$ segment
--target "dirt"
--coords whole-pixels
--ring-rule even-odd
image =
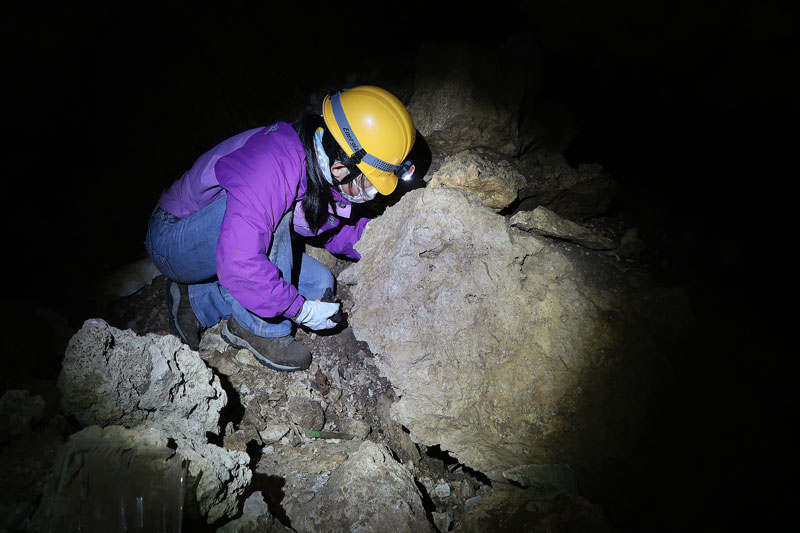
[[[210,437],[226,447],[249,451],[255,471],[264,446],[302,446],[307,437],[291,431],[281,441],[265,442],[259,434],[271,416],[280,417],[279,413],[288,413],[290,425],[313,424],[319,404],[324,405],[324,430],[344,432],[389,446],[396,458],[413,473],[431,522],[441,531],[452,530],[467,508],[469,499],[490,490],[491,484],[488,479],[464,466],[437,447],[428,448],[412,442],[406,429],[390,420],[389,408],[395,397],[391,384],[379,373],[368,345],[355,338],[345,316],[341,325],[330,333],[320,334],[298,329],[296,339],[304,343],[312,352],[314,359],[309,370],[289,373],[278,372],[258,364],[245,353],[225,344],[218,335],[220,324],[203,333],[199,354],[220,377],[230,400],[221,414],[221,434]],[[159,276],[133,295],[109,304],[105,320],[114,327],[132,330],[138,334],[170,334],[165,296],[166,278]],[[306,386],[320,402],[292,403],[292,391]],[[348,291],[344,287],[338,296],[345,310],[349,308]],[[281,517],[281,510],[277,507],[272,514]]]

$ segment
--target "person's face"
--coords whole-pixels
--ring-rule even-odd
[[[355,197],[360,194],[359,186],[361,190],[366,191],[374,186],[372,184],[362,172],[353,180],[341,186],[341,191],[350,196]],[[349,175],[349,169],[338,161],[336,161],[331,169],[333,176],[340,181]]]
[[[359,195],[360,191],[359,189],[366,191],[373,186],[363,173],[361,173],[352,181],[342,186],[342,190],[347,194],[354,197]]]

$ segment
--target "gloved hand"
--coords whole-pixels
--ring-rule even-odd
[[[303,305],[297,316],[292,319],[297,324],[306,326],[313,330],[320,330],[333,328],[337,324],[330,318],[339,311],[340,303],[331,303],[318,301],[306,300]]]
[[[320,300],[320,301],[334,303],[335,301],[332,289],[331,288],[327,288],[324,293]],[[337,324],[341,322],[342,318],[341,307],[335,314],[330,317],[331,320]]]

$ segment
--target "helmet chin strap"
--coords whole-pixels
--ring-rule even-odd
[[[345,177],[340,180],[335,177],[331,171],[331,177],[333,184],[339,187],[345,185],[354,181],[361,172],[357,168],[354,172],[350,167],[347,167],[349,171]]]
[[[362,188],[356,179],[362,172],[357,168],[353,169],[347,165],[344,167],[348,169],[348,174],[340,180],[333,176],[333,172],[331,169],[332,181],[343,197],[352,203],[362,203],[368,201],[373,200],[377,194],[377,189],[372,185],[366,189]],[[357,192],[355,196],[350,195],[344,190],[343,186],[351,183]]]
[[[353,182],[360,172],[355,173],[351,170],[345,177],[340,180],[332,176],[332,180],[335,185],[340,186]]]

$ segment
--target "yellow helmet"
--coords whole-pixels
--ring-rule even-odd
[[[358,167],[382,195],[391,194],[396,188],[398,179],[395,173],[400,167],[411,150],[415,141],[415,127],[409,113],[403,104],[391,93],[381,88],[373,86],[359,86],[326,96],[323,103],[323,117],[326,125],[337,142],[349,157],[356,160]]]

